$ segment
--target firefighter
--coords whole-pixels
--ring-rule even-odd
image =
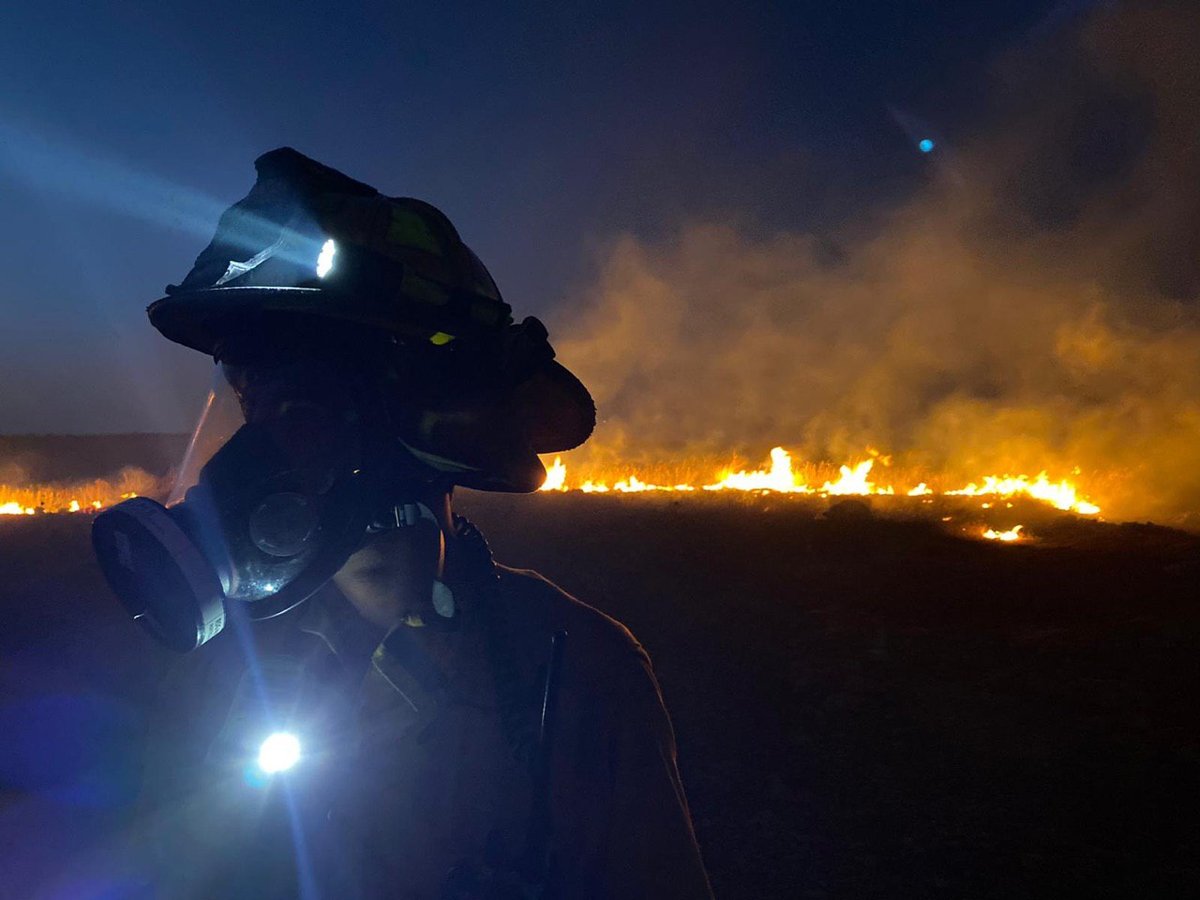
[[[596,420],[590,393],[555,359],[545,330],[535,318],[515,324],[494,282],[442,213],[422,201],[391,198],[285,147],[261,156],[251,194],[228,210],[186,279],[149,308],[150,321],[166,337],[216,359],[215,385],[166,507],[139,497],[98,516],[92,535],[104,574],[130,612],[161,641],[187,654],[163,683],[131,845],[138,869],[165,897],[702,898],[711,896],[677,768],[672,728],[648,656],[627,629],[534,573],[496,565],[479,530],[451,510],[453,487],[528,493],[545,477],[537,454],[571,449],[587,439]]]

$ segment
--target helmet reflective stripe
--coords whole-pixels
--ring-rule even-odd
[[[443,248],[431,230],[425,219],[412,210],[393,205],[391,218],[386,237],[388,243],[411,247],[438,255],[443,255]]]
[[[282,235],[274,243],[244,262],[231,260],[225,273],[214,283],[214,287],[219,287],[241,276],[254,269],[275,253],[282,243]]]

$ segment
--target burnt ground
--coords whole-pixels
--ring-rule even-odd
[[[623,498],[568,495],[497,498],[467,494],[458,504],[482,526],[501,562],[538,569],[581,598],[626,622],[652,654],[678,731],[681,766],[717,897],[1192,897],[1200,886],[1200,739],[1196,709],[1200,640],[1200,541],[1153,526],[1084,525],[1043,513],[1035,546],[998,546],[955,536],[927,509],[925,521],[901,521],[857,515],[821,519],[823,505],[761,500]],[[8,782],[0,808],[0,897],[19,897],[120,822],[136,789],[141,712],[164,660],[119,611],[90,558],[86,515],[0,520],[0,777]]]

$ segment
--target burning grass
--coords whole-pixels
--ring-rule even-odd
[[[993,528],[989,527],[982,532],[982,536],[986,539],[1009,543],[1028,539],[1022,533],[1024,526],[1017,525],[1009,529],[1000,531]]]
[[[1087,516],[1100,514],[1100,506],[1084,496],[1081,490],[1068,479],[1053,481],[1044,470],[1035,475],[987,475],[962,487],[937,489],[929,485],[949,480],[929,477],[922,481],[905,472],[890,470],[891,458],[869,450],[864,459],[839,466],[835,471],[831,465],[804,463],[797,465],[783,447],[772,448],[766,465],[757,469],[719,468],[708,481],[696,478],[697,465],[657,467],[657,472],[586,468],[581,479],[570,479],[568,469],[560,455],[548,464],[542,491],[580,490],[584,493],[709,492],[737,491],[828,496],[905,496],[909,497],[956,496],[985,498],[983,508],[1018,498],[1036,500],[1057,509]]]
[[[543,494],[570,493],[624,497],[631,495],[668,497],[694,504],[704,502],[702,498],[752,501],[780,497],[792,503],[811,502],[813,515],[834,513],[839,500],[863,497],[875,505],[866,512],[915,519],[940,519],[946,531],[1007,544],[1032,543],[1032,531],[1056,512],[1096,518],[1101,509],[1069,480],[1052,481],[1046,474],[987,476],[960,487],[945,487],[946,478],[907,472],[892,465],[890,457],[869,450],[863,459],[839,466],[798,462],[783,447],[774,447],[762,468],[710,465],[699,459],[639,468],[581,466],[579,475],[559,457],[547,461],[547,478],[541,489]],[[64,513],[90,513],[133,496],[163,496],[170,475],[159,477],[138,468],[125,468],[114,478],[27,484],[0,484],[0,515],[30,515]]]
[[[69,513],[94,511],[134,496],[158,495],[162,489],[162,480],[140,469],[126,467],[113,479],[98,479],[18,485],[0,483],[0,515],[31,515],[51,513]]]

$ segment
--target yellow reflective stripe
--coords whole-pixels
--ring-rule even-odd
[[[407,209],[393,208],[391,221],[387,233],[388,242],[421,249],[439,256],[443,254],[441,245],[423,217]]]
[[[432,335],[429,339],[431,343],[437,346],[442,346],[454,340],[456,336],[439,331]]]

